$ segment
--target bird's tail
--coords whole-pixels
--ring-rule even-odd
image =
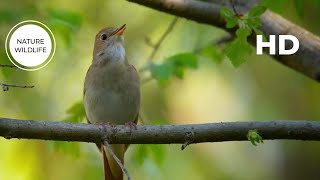
[[[104,165],[104,176],[105,180],[123,180],[123,173],[121,168],[118,164],[110,154],[104,147],[102,144],[97,144],[98,147],[101,153],[102,153]],[[112,144],[111,147],[116,156],[119,158],[123,165],[124,161],[124,154],[127,148],[127,146],[123,144]]]

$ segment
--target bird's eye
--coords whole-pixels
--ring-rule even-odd
[[[106,34],[102,34],[101,36],[101,40],[106,40],[107,39],[107,35]]]

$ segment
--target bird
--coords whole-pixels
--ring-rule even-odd
[[[130,125],[131,127],[136,124],[139,116],[140,104],[140,81],[139,76],[134,66],[130,64],[127,58],[124,43],[124,39],[123,34],[126,28],[125,24],[119,28],[107,27],[99,31],[95,38],[95,42],[93,52],[93,60],[87,72],[84,83],[84,106],[88,123],[95,124]],[[105,148],[102,143],[96,145],[103,156],[104,168],[104,180],[123,180],[123,173],[121,168]],[[123,144],[111,144],[111,147],[115,154],[123,164],[124,162],[124,155],[129,145]]]

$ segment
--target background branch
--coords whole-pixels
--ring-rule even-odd
[[[0,82],[0,88],[1,86],[3,91],[8,91],[10,87],[19,88],[31,88],[35,87],[33,85],[29,86],[25,85],[21,85],[7,84]],[[17,68],[17,66],[13,65],[0,64],[0,69],[1,67],[6,68]]]
[[[151,41],[147,36],[146,41],[147,45],[148,45],[153,48],[152,52],[150,54],[147,59],[148,64],[140,69],[139,68],[139,72],[143,72],[148,69],[149,66],[151,62],[155,56],[159,48],[163,42],[173,29],[175,25],[176,25],[179,18],[177,17],[175,17],[168,26],[166,30],[161,36],[157,42],[155,44],[151,43]]]
[[[0,64],[0,67],[13,68],[17,68],[17,66],[13,65]]]
[[[148,58],[148,62],[149,61],[153,60],[154,56],[155,56],[158,49],[167,36],[173,29],[173,28],[177,22],[178,21],[178,17],[175,17],[170,24],[166,30],[162,35],[159,40],[158,40],[156,44],[154,44],[153,49],[153,50]]]
[[[34,86],[33,85],[29,86],[25,85],[19,85],[9,84],[1,83],[0,81],[0,86],[2,87],[3,91],[8,91],[10,87],[19,88],[33,88]]]
[[[287,20],[277,14],[267,10],[261,17],[263,24],[264,25],[260,28],[267,37],[272,34],[276,35],[289,34],[296,36],[300,42],[300,47],[297,53],[293,55],[288,55],[284,56],[276,55],[273,56],[276,60],[289,67],[300,72],[313,79],[320,81],[320,38]],[[220,15],[220,8],[223,6],[217,2],[223,2],[211,0],[210,2],[216,2],[217,4],[193,0],[175,1],[177,0],[128,0],[128,1],[140,4],[154,9],[199,22],[223,28],[232,33],[234,33],[234,29],[226,29],[224,20]],[[249,5],[245,7],[243,4],[235,7],[241,12],[246,10]],[[255,46],[256,40],[256,36],[250,36],[252,37],[248,40]],[[242,3],[248,3],[252,1],[244,1]]]
[[[111,144],[117,144],[121,143],[128,144],[188,144],[206,142],[239,141],[247,140],[246,136],[249,130],[256,129],[264,140],[273,139],[315,140],[320,141],[320,122],[314,121],[291,121],[285,120],[269,121],[247,122],[231,122],[219,123],[201,124],[179,125],[137,125],[137,130],[124,125],[112,126],[88,124],[81,124],[61,122],[32,121],[30,120],[19,120],[0,118],[0,136],[8,139],[13,138],[70,141],[76,141],[100,143],[106,140]]]

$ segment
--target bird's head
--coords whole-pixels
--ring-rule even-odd
[[[114,28],[110,27],[104,28],[101,30],[99,32],[96,36],[95,41],[93,56],[94,61],[97,60],[103,60],[117,62],[124,62],[126,58],[125,57],[126,55],[124,45],[124,40],[123,35],[125,28],[126,30],[126,26],[125,24],[118,28]]]

